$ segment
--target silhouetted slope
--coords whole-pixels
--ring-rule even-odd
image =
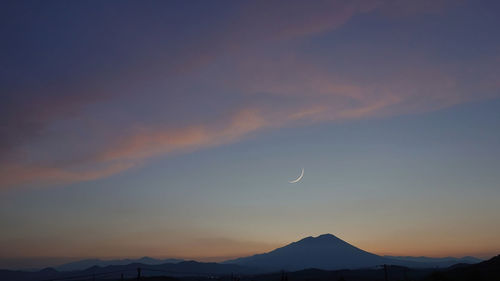
[[[125,278],[132,278],[137,276],[137,268],[141,268],[143,276],[172,276],[176,277],[189,276],[209,276],[228,275],[232,273],[239,274],[244,274],[255,273],[256,271],[242,266],[231,264],[203,263],[192,261],[186,261],[174,264],[172,263],[157,265],[148,265],[137,263],[132,263],[127,265],[109,266],[104,267],[94,266],[84,270],[76,271],[57,271],[53,269],[46,269],[36,272],[29,272],[6,270],[0,270],[0,280],[17,281],[28,281],[58,279],[74,277],[79,280],[90,279],[94,276],[100,279],[119,279],[122,272]]]
[[[68,271],[83,270],[93,266],[100,266],[102,267],[112,265],[125,265],[133,263],[138,263],[150,265],[155,265],[169,263],[178,263],[184,261],[181,259],[156,259],[148,257],[144,257],[137,259],[116,259],[112,260],[90,259],[86,259],[68,263],[55,267],[56,270],[61,271]]]
[[[315,268],[331,270],[338,269],[348,269],[375,266],[390,262],[390,260],[382,257],[362,250],[330,234],[326,234],[316,237],[308,237],[267,253],[227,261],[224,263],[232,263],[252,267],[273,270],[299,270],[309,268]]]
[[[0,270],[0,280],[13,281],[28,281],[49,280],[65,278],[69,280],[94,280],[119,280],[123,272],[125,279],[135,280],[138,266],[142,269],[143,280],[168,281],[180,280],[187,281],[209,281],[215,278],[220,281],[234,281],[233,276],[242,281],[258,281],[281,280],[281,272],[256,275],[256,271],[249,268],[232,264],[202,263],[191,261],[187,261],[176,264],[148,265],[136,263],[127,265],[102,267],[96,266],[81,271],[65,272],[59,272],[51,268],[46,269],[36,272],[28,272],[4,270]],[[436,281],[463,281],[468,280],[481,281],[500,280],[500,255],[490,260],[473,265],[463,265],[455,266],[432,273],[436,269],[414,269],[398,266],[387,266],[389,280],[413,280]],[[384,280],[384,270],[382,266],[355,270],[338,270],[332,271],[316,269],[308,269],[285,273],[288,280],[297,281],[327,281],[344,279],[350,281]]]
[[[329,271],[316,269],[309,269],[293,272],[285,272],[286,279],[293,281],[335,281],[339,280],[354,281],[384,281],[384,269],[379,267],[372,269],[344,270]],[[428,275],[432,271],[428,269],[409,269],[404,267],[394,266],[388,266],[388,274],[389,280],[419,280]],[[248,277],[243,277],[240,281],[270,281],[274,280],[276,281],[281,280],[282,273],[273,273],[269,274],[266,274]],[[224,281],[230,281],[228,280],[221,280]]]
[[[489,260],[476,264],[472,265],[468,265],[456,267],[452,267],[446,271],[435,272],[429,276],[426,280],[441,281],[496,281],[500,280],[500,255],[499,255]]]
[[[52,279],[61,276],[59,272],[52,268],[48,268],[38,271],[30,272],[26,271],[8,270],[0,270],[0,280],[13,281],[46,280]]]
[[[474,257],[467,256],[460,258],[451,257],[435,258],[420,256],[422,257],[400,256],[383,256],[384,258],[388,258],[393,260],[392,264],[397,264],[397,261],[402,261],[405,265],[415,267],[419,267],[430,268],[435,267],[444,268],[449,267],[456,264],[475,264],[483,261]]]

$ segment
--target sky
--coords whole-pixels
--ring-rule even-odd
[[[360,248],[380,255],[473,256],[487,258],[500,253],[500,42],[500,3],[493,1],[268,1],[2,1],[0,12],[0,204],[0,266],[34,266],[42,261],[97,257],[173,257],[215,261],[264,252],[308,236],[331,233]],[[304,168],[304,178],[296,184],[289,184]]]

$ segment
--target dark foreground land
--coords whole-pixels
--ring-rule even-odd
[[[347,281],[382,281],[389,280],[393,281],[398,280],[447,281],[500,281],[500,255],[490,260],[473,265],[459,264],[446,269],[437,270],[433,269],[412,269],[404,267],[394,266],[388,266],[387,268],[359,270],[343,270],[329,271],[314,269],[310,269],[293,272],[284,272],[267,274],[240,276],[226,276],[215,279],[222,281],[338,281],[342,280]],[[143,281],[172,281],[176,280],[193,281],[207,281],[214,280],[214,278],[185,278],[159,277],[146,277]]]
[[[50,269],[34,272],[0,270],[0,281],[60,281],[109,280],[174,281],[335,281],[339,280],[352,281],[383,281],[388,280],[392,281],[401,280],[442,281],[500,281],[500,255],[489,260],[475,264],[459,264],[443,269],[416,269],[399,266],[381,266],[376,268],[352,270],[336,270],[332,271],[315,269],[309,269],[291,272],[262,273],[258,274],[250,272],[248,268],[227,264],[186,262],[175,265],[161,265],[154,267],[141,264],[131,264],[124,266],[92,267],[83,271],[73,272],[60,272]]]

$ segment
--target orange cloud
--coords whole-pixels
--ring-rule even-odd
[[[81,167],[76,168],[56,167],[49,167],[42,165],[4,165],[0,167],[0,187],[6,187],[34,183],[57,184],[93,180],[109,176],[131,168],[137,165],[141,160],[171,153],[186,152],[208,147],[234,142],[255,131],[269,126],[273,123],[263,118],[258,110],[250,109],[242,109],[231,116],[230,120],[222,120],[213,124],[195,125],[177,129],[143,128],[123,139],[118,140],[93,157],[89,164],[94,167],[88,168],[87,162]]]
[[[113,139],[92,151],[84,160],[77,159],[70,165],[47,163],[22,156],[0,163],[0,184],[3,188],[32,183],[66,183],[103,178],[131,168],[149,158],[195,150],[235,142],[252,134],[266,129],[314,122],[337,121],[415,113],[438,109],[473,100],[486,98],[481,91],[474,96],[462,89],[457,69],[461,66],[440,65],[419,56],[410,54],[403,63],[396,63],[391,72],[374,79],[345,74],[339,69],[330,69],[296,54],[280,50],[280,54],[262,54],[250,51],[252,43],[264,41],[268,44],[281,40],[289,40],[325,32],[340,27],[355,15],[381,9],[398,10],[398,5],[379,1],[368,3],[364,1],[316,1],[307,5],[300,1],[284,6],[280,3],[266,1],[250,4],[235,15],[234,24],[215,32],[217,36],[191,40],[186,46],[186,53],[172,55],[172,61],[166,67],[164,59],[157,62],[137,62],[121,72],[119,82],[109,82],[100,74],[85,83],[99,86],[85,87],[85,93],[66,95],[76,85],[70,85],[61,89],[54,86],[55,97],[47,98],[42,95],[27,106],[19,107],[8,112],[9,122],[3,135],[9,136],[10,127],[15,127],[13,140],[8,139],[5,151],[13,151],[10,146],[31,137],[33,128],[41,130],[58,121],[81,115],[87,105],[107,99],[112,100],[129,84],[124,82],[129,80],[139,84],[148,79],[157,80],[161,75],[184,74],[207,64],[217,57],[224,56],[226,51],[240,54],[231,63],[220,86],[225,91],[234,93],[242,99],[238,105],[221,109],[227,115],[210,120],[199,120],[205,116],[197,116],[186,125],[177,127],[146,124],[117,139]],[[481,87],[487,88],[489,95],[500,87],[497,77],[498,69],[490,66],[494,71],[487,75]],[[412,5],[409,14],[432,9],[435,5]],[[488,63],[474,62],[481,69],[488,69]],[[357,53],[347,53],[346,57],[356,58]],[[15,134],[16,129],[31,132]],[[150,67],[154,71],[143,71],[145,66]],[[112,127],[104,120],[102,126]],[[476,91],[479,87],[464,88]],[[380,54],[389,58],[391,54]],[[388,60],[381,63],[392,63]]]
[[[166,129],[150,128],[140,129],[135,134],[130,136],[123,140],[120,140],[109,149],[95,158],[102,162],[121,160],[133,160],[142,159],[169,153],[191,151],[197,149],[226,143],[235,141],[252,132],[267,126],[267,120],[264,120],[259,111],[250,109],[243,109],[232,116],[229,121],[221,121],[217,124],[195,125],[177,129]]]
[[[0,186],[5,188],[30,183],[65,183],[92,180],[110,176],[133,167],[150,158],[185,152],[232,143],[266,129],[314,122],[339,121],[416,113],[434,110],[477,99],[487,98],[492,94],[482,95],[471,95],[461,89],[460,82],[446,67],[421,60],[417,63],[410,60],[402,67],[396,67],[390,75],[379,81],[356,83],[355,77],[343,77],[337,73],[324,70],[319,66],[308,63],[294,56],[289,56],[271,63],[264,58],[248,58],[240,62],[237,74],[227,86],[231,90],[238,91],[252,102],[238,110],[227,108],[234,113],[218,119],[190,124],[177,128],[148,125],[140,126],[127,135],[110,142],[81,163],[68,166],[49,166],[42,164],[5,164],[0,167]],[[484,87],[492,89],[492,83],[486,83]]]
[[[108,165],[101,169],[94,169],[82,171],[77,171],[60,167],[48,167],[41,165],[22,165],[18,164],[10,165],[5,165],[0,168],[0,189],[18,185],[35,184],[43,186],[49,184],[59,184],[94,180],[110,176],[129,169],[133,167],[133,163],[120,162]]]

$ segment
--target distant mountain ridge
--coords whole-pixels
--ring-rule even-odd
[[[276,271],[267,273],[254,269],[231,264],[203,263],[192,261],[186,261],[178,263],[170,263],[159,265],[147,265],[136,263],[125,265],[100,267],[94,266],[85,270],[67,272],[48,268],[35,272],[8,270],[0,270],[0,280],[17,281],[62,280],[120,280],[123,273],[123,278],[133,280],[137,277],[137,268],[142,268],[142,276],[152,278],[147,280],[176,281],[185,281],[200,280],[200,281],[225,280],[234,274],[242,281],[261,281],[278,280],[283,277],[282,273]],[[500,255],[489,260],[473,265],[460,264],[447,268],[436,270],[435,268],[415,269],[392,265],[387,266],[391,280],[418,280],[425,281],[446,280],[467,281],[472,280],[495,281],[500,280]],[[354,270],[340,270],[330,271],[318,269],[308,269],[284,273],[287,279],[301,281],[313,280],[320,281],[342,280],[340,279],[360,281],[383,280],[384,269],[380,267]]]
[[[94,275],[105,274],[106,278],[119,278],[122,272],[126,278],[132,278],[137,275],[136,269],[140,267],[146,276],[154,276],[163,275],[176,277],[197,276],[213,277],[232,274],[249,275],[277,272],[281,270],[290,271],[304,271],[296,274],[329,274],[320,271],[356,270],[361,269],[357,272],[367,272],[380,271],[380,266],[386,264],[404,273],[406,267],[413,268],[415,272],[427,273],[440,267],[443,271],[457,269],[449,272],[461,272],[462,268],[469,267],[471,263],[477,263],[478,259],[472,257],[454,258],[450,257],[444,258],[412,257],[382,256],[367,252],[352,245],[331,234],[325,234],[315,237],[308,237],[266,253],[226,261],[222,263],[207,263],[192,261],[185,261],[178,259],[156,259],[148,257],[137,259],[118,259],[112,260],[90,259],[67,263],[55,268],[48,268],[38,271],[0,270],[0,280],[23,281],[57,279],[83,275],[93,277]],[[498,265],[499,257],[487,263],[480,263],[494,269]],[[109,272],[115,274],[110,276]]]
[[[469,257],[457,258],[453,257],[437,258],[421,257],[399,256],[381,256],[365,251],[354,246],[331,234],[324,234],[316,237],[307,237],[282,247],[266,253],[224,261],[222,264],[233,264],[265,271],[280,270],[301,270],[309,268],[314,268],[326,270],[349,269],[365,268],[389,264],[417,268],[444,268],[456,264],[471,264],[481,262],[481,260],[473,257]],[[88,259],[67,263],[54,268],[59,271],[73,271],[84,270],[93,266],[105,267],[110,266],[127,265],[133,263],[138,263],[148,265],[155,265],[171,263],[178,263],[184,261],[181,259],[156,259],[148,257],[144,257],[137,259],[116,259],[112,260],[92,259]]]
[[[149,265],[156,265],[168,263],[179,263],[185,260],[179,259],[175,259],[171,258],[167,259],[157,259],[149,257],[143,257],[138,259],[115,259],[111,260],[93,259],[86,259],[68,263],[63,264],[55,267],[56,270],[61,271],[70,271],[83,270],[95,266],[103,267],[108,266],[115,265],[126,265],[134,263],[139,263]]]
[[[242,266],[231,264],[207,263],[192,261],[184,261],[176,263],[168,263],[156,265],[150,265],[139,263],[132,263],[125,265],[92,266],[84,270],[66,271],[59,271],[52,268],[48,268],[34,272],[11,270],[0,270],[0,280],[13,281],[31,281],[61,279],[91,280],[95,277],[98,278],[113,279],[117,280],[121,278],[121,274],[124,274],[124,278],[129,279],[137,277],[137,268],[141,268],[143,276],[170,276],[175,277],[198,276],[216,276],[232,274],[253,274],[259,272]]]
[[[225,263],[232,263],[240,265],[272,270],[277,270],[281,269],[288,270],[299,270],[309,268],[327,269],[329,270],[349,268],[356,268],[376,266],[382,264],[387,263],[387,259],[383,257],[362,250],[342,240],[331,234],[324,234],[317,237],[308,237],[279,248],[267,253],[241,258],[226,261]]]
[[[447,257],[437,258],[421,256],[420,257],[404,256],[390,256],[386,255],[385,257],[394,260],[399,260],[413,262],[421,263],[425,267],[441,267],[439,268],[448,267],[457,264],[473,264],[478,263],[484,261],[475,257],[467,256],[459,258],[453,257]]]
[[[430,276],[425,279],[429,281],[438,280],[449,280],[460,281],[479,280],[486,281],[493,280],[495,281],[500,280],[500,254],[490,259],[476,264],[470,265],[464,265],[454,266],[447,269],[441,272],[436,272]]]
[[[266,270],[288,270],[292,271],[310,268],[314,268],[326,270],[351,269],[366,268],[379,266],[384,264],[388,264],[418,268],[431,267],[447,267],[456,263],[475,263],[481,261],[472,257],[459,259],[455,258],[443,258],[443,259],[419,257],[396,257],[380,256],[360,249],[346,242],[331,234],[324,234],[316,237],[308,237],[274,250],[267,253],[225,261],[224,263],[231,263]]]

